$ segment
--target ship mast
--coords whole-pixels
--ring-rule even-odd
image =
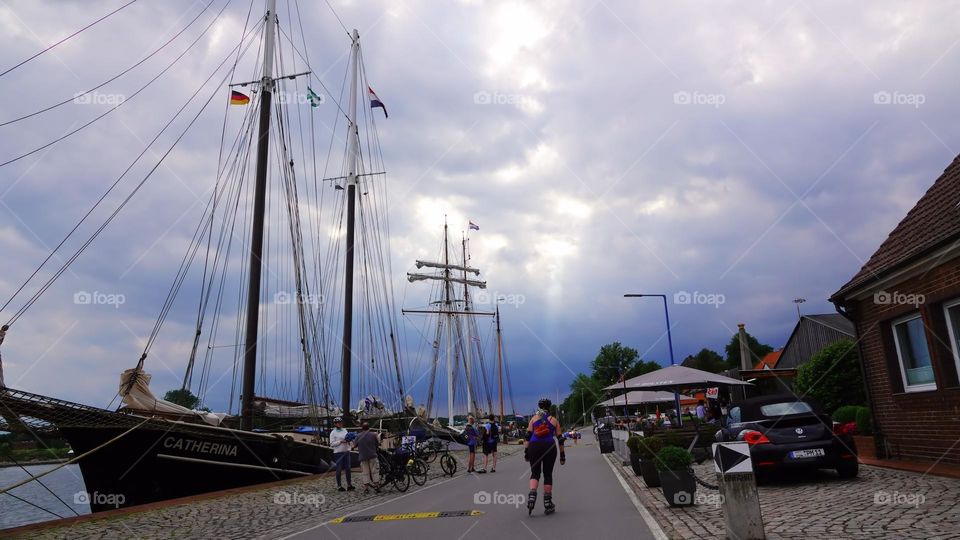
[[[260,83],[260,103],[257,154],[249,266],[249,279],[244,347],[244,354],[241,414],[241,429],[250,431],[253,427],[253,403],[254,399],[261,285],[265,206],[272,94],[274,89],[273,66],[276,18],[276,0],[267,0],[267,8],[265,13],[263,71]]]
[[[497,352],[498,375],[499,389],[500,422],[503,425],[504,417],[503,386],[502,355],[502,347],[501,330],[499,305],[496,306],[496,316]]]
[[[341,408],[344,415],[349,414],[350,406],[352,352],[353,308],[355,228],[355,215],[359,143],[357,121],[356,122],[359,51],[359,32],[354,28],[352,35],[352,47],[351,86],[348,113],[348,159],[346,184],[347,208],[344,299],[344,318],[342,340],[342,351],[341,374],[342,378],[341,395]]]
[[[468,416],[471,412],[471,408],[476,409],[473,399],[472,390],[471,370],[472,360],[472,349],[473,345],[471,333],[472,320],[463,318],[462,322],[465,329],[464,340],[464,347],[465,353],[464,360],[466,380],[467,406],[467,410]],[[467,279],[467,272],[464,268],[463,273],[464,284],[463,285],[463,310],[470,313],[469,287],[466,283]],[[467,264],[466,239],[462,237],[462,250],[463,264],[465,268]]]
[[[441,270],[438,274],[407,273],[408,282],[428,280],[444,281],[443,299],[438,302],[443,306],[436,310],[401,310],[405,313],[438,314],[441,329],[446,323],[446,350],[448,425],[453,425],[454,407],[454,380],[453,373],[455,362],[454,326],[457,322],[457,315],[470,316],[486,315],[493,316],[494,312],[482,312],[471,310],[466,302],[468,298],[465,291],[464,309],[456,309],[452,287],[454,283],[463,284],[466,292],[467,286],[475,286],[485,290],[487,282],[468,278],[468,274],[479,275],[479,269],[468,267],[466,258],[461,265],[451,264],[450,257],[448,226],[445,219],[443,245],[443,262],[416,261],[417,269],[425,267]],[[469,379],[470,375],[469,360],[465,362],[466,369],[468,400],[467,408],[469,413],[472,397]],[[472,344],[468,341],[466,345],[466,355],[470,354],[469,348]],[[453,271],[462,272],[462,277],[453,274]]]

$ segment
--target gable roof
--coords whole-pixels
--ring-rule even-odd
[[[754,368],[758,370],[763,369],[771,369],[775,368],[778,361],[783,351],[782,349],[774,351],[768,353],[758,362]]]
[[[848,318],[838,313],[830,313],[826,314],[820,314],[804,315],[803,318],[807,319],[853,337],[855,336],[855,326]]]
[[[836,302],[841,301],[843,296],[852,290],[879,278],[891,271],[960,237],[960,178],[960,156],[957,156],[941,175],[893,230],[857,274],[831,296],[831,301]]]

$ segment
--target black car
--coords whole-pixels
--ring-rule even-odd
[[[754,470],[759,478],[773,471],[800,468],[835,469],[841,478],[852,478],[858,475],[858,463],[855,446],[852,436],[852,426],[835,424],[816,402],[808,398],[800,398],[790,395],[755,397],[735,403],[729,409],[727,426],[716,433],[717,442],[732,441],[746,441],[749,445]]]

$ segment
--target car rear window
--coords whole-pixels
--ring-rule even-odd
[[[807,413],[812,412],[812,408],[809,404],[802,401],[792,401],[786,402],[773,403],[760,406],[760,410],[761,414],[767,417],[776,417],[781,416]]]

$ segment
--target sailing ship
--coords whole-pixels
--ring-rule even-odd
[[[4,386],[0,363],[0,431],[29,433],[40,439],[44,433],[58,432],[72,446],[88,492],[123,496],[91,498],[92,512],[135,505],[218,490],[305,476],[327,471],[333,456],[321,432],[333,416],[342,415],[352,420],[410,415],[411,399],[405,397],[388,274],[385,233],[386,213],[378,148],[368,148],[363,161],[357,97],[368,96],[358,31],[350,32],[349,93],[345,111],[338,102],[337,120],[345,116],[345,150],[340,176],[320,179],[316,159],[293,143],[291,110],[299,104],[282,99],[282,85],[300,85],[300,79],[314,80],[311,72],[279,73],[285,57],[277,43],[280,23],[275,0],[268,0],[260,23],[249,26],[229,57],[235,67],[252,45],[259,43],[259,79],[228,85],[234,102],[250,102],[233,142],[224,136],[216,186],[137,366],[122,373],[118,395],[123,403],[117,410],[93,407]],[[201,397],[216,386],[210,368],[223,352],[235,362],[229,410],[239,389],[239,415],[207,413],[154,397],[144,363],[189,272],[203,267],[195,336],[181,390],[196,389]],[[303,207],[321,203],[322,192],[335,193],[331,239],[343,239],[343,245],[328,246],[324,262],[318,209],[305,217]],[[269,399],[255,392],[268,389],[263,365],[284,350],[290,358],[273,384],[297,399]],[[332,291],[343,293],[343,311],[309,300]],[[233,311],[226,284],[232,275],[240,281]],[[11,326],[24,312],[23,308],[0,331],[0,343],[13,337]],[[334,403],[335,361],[340,359],[340,405]],[[365,394],[356,410],[350,406],[354,389]],[[248,224],[248,232],[235,242],[234,226]],[[295,292],[276,292],[269,302],[270,286],[287,286]],[[332,339],[329,331],[342,323],[342,340]],[[270,262],[281,255],[289,262],[271,268]],[[278,269],[286,269],[291,277],[277,279]],[[67,265],[38,291],[43,293]],[[363,123],[375,130],[372,115]],[[235,341],[225,336],[232,325]],[[343,272],[326,271],[342,264]],[[271,315],[283,308],[287,316]],[[355,280],[365,286],[355,291]]]
[[[469,240],[463,236],[459,255],[451,249],[448,224],[444,223],[442,244],[438,261],[417,260],[415,264],[417,271],[406,274],[410,283],[429,281],[438,285],[427,307],[418,309],[403,309],[404,314],[429,315],[434,339],[430,352],[431,357],[426,408],[427,414],[434,413],[437,373],[443,365],[446,369],[446,427],[438,421],[433,423],[435,436],[461,440],[463,425],[454,420],[472,415],[476,418],[484,418],[495,412],[492,396],[494,384],[490,375],[494,370],[485,357],[478,319],[492,317],[495,325],[496,341],[496,373],[499,398],[499,415],[502,423],[504,416],[503,389],[503,350],[499,306],[493,311],[478,310],[472,289],[486,290],[488,282],[479,279],[480,269],[470,266]],[[463,398],[462,406],[458,407],[458,395]]]

